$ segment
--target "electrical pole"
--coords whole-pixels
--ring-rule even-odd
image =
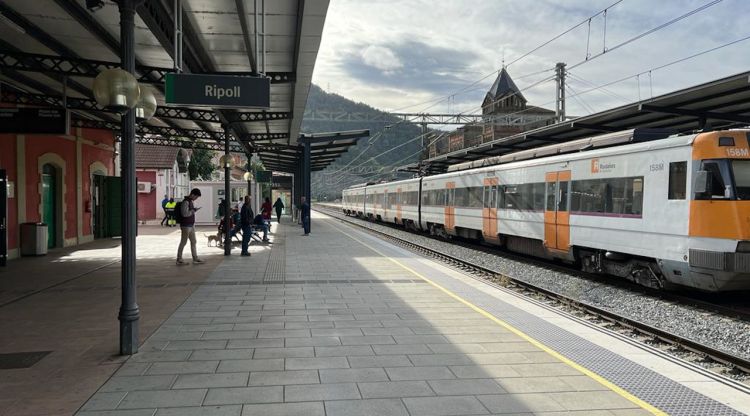
[[[555,68],[556,72],[556,118],[557,122],[563,122],[565,119],[565,69],[566,63],[557,63]]]

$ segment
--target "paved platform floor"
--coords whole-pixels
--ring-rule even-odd
[[[0,381],[0,416],[72,415],[103,385],[127,358],[118,355],[118,310],[120,303],[120,239],[107,239],[69,248],[54,250],[46,256],[13,260],[0,270]],[[139,228],[137,269],[139,305],[141,311],[140,332],[143,341],[154,332],[216,268],[224,257],[222,248],[208,247],[204,233],[214,232],[215,227],[200,227],[198,234],[198,252],[207,264],[176,267],[174,261],[180,232],[174,228],[143,226]],[[23,363],[10,363],[4,354],[24,354],[31,352],[50,352],[29,368],[11,368]],[[261,252],[268,246],[254,245],[250,250]]]
[[[311,237],[302,237],[299,227],[277,226],[274,244],[253,254],[252,260],[235,256],[224,259],[211,275],[143,345],[140,353],[128,360],[81,409],[79,416],[110,415],[144,416],[185,415],[325,415],[329,416],[398,415],[460,415],[489,414],[522,415],[630,416],[665,413],[551,349],[501,319],[525,316],[519,299],[502,300],[498,291],[433,262],[419,257],[315,213]],[[670,411],[676,414],[742,414],[633,362],[631,366],[617,374],[651,374],[676,397]],[[569,338],[571,325],[550,311],[531,317],[550,343]],[[569,351],[596,351],[598,334],[591,332],[589,344],[579,342]],[[596,362],[605,367],[611,358],[604,352]],[[648,399],[650,386],[642,385],[640,393]],[[559,321],[552,331],[543,322]],[[722,391],[727,402],[738,401]]]

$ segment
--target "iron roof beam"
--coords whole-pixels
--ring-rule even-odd
[[[663,107],[646,104],[641,104],[638,109],[641,111],[687,116],[691,116],[700,119],[710,119],[727,121],[750,124],[750,117],[735,113],[719,113],[708,111],[700,111],[674,107]]]
[[[103,70],[113,68],[120,68],[120,62],[101,61],[67,56],[58,56],[27,53],[7,48],[0,49],[0,68],[43,73],[94,78]],[[160,85],[164,83],[165,74],[174,72],[173,68],[166,68],[136,65],[137,79],[139,83]],[[287,73],[270,72],[266,74],[272,83],[289,83]],[[221,72],[220,75],[251,76],[252,74],[244,72]],[[47,68],[40,68],[37,64],[44,64]],[[29,63],[34,61],[37,65]]]

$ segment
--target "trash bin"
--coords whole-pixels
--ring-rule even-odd
[[[48,236],[47,224],[41,223],[21,223],[21,256],[38,256],[47,254],[48,246],[47,242]]]

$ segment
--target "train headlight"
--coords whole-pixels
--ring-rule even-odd
[[[739,241],[737,247],[736,252],[741,252],[746,253],[750,252],[750,241]]]

